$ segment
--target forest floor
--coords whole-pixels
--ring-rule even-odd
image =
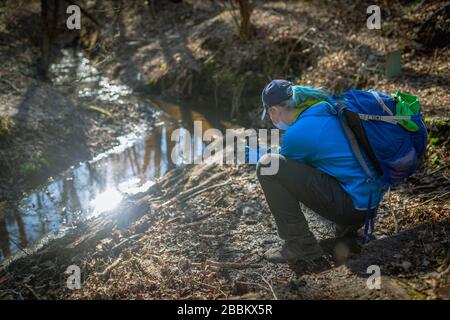
[[[262,299],[449,299],[449,210],[439,201],[427,202],[427,193],[402,189],[391,192],[392,202],[384,201],[381,207],[377,229],[377,239],[362,247],[342,239],[334,239],[334,227],[306,208],[305,212],[311,228],[327,253],[328,266],[278,265],[267,262],[263,257],[264,250],[280,244],[274,222],[255,176],[254,167],[247,165],[224,167],[214,164],[173,169],[147,192],[128,200],[115,210],[82,224],[62,238],[49,244],[34,254],[15,261],[0,273],[0,290],[5,298],[60,299]],[[69,264],[79,266],[82,273],[81,290],[69,290],[65,285],[68,275],[64,273]],[[371,289],[367,286],[368,268],[371,264],[379,266],[381,273],[381,289]]]
[[[270,264],[262,258],[263,251],[279,243],[274,223],[252,167],[248,165],[230,167],[199,165],[172,170],[147,192],[129,199],[113,212],[83,223],[62,238],[48,244],[35,253],[14,261],[0,270],[0,298],[60,299],[99,298],[175,298],[360,299],[448,299],[450,294],[450,168],[448,118],[450,101],[449,50],[438,45],[439,35],[428,30],[435,20],[429,19],[445,2],[422,3],[396,2],[386,6],[386,20],[382,30],[368,30],[365,26],[367,2],[362,1],[272,2],[258,5],[252,19],[255,29],[255,36],[245,43],[235,35],[232,14],[202,1],[184,1],[181,5],[168,2],[156,7],[158,19],[154,18],[138,4],[108,16],[101,4],[95,6],[100,20],[114,22],[99,34],[92,30],[79,36],[88,56],[109,78],[127,85],[137,91],[155,91],[180,98],[209,93],[215,105],[226,105],[231,117],[263,128],[269,124],[254,120],[260,112],[259,91],[269,78],[287,78],[310,85],[322,85],[336,92],[349,87],[368,88],[375,87],[382,91],[406,90],[419,96],[432,139],[420,171],[386,197],[381,205],[376,240],[360,248],[334,238],[334,227],[306,209],[310,225],[329,255],[329,268],[303,270],[297,266]],[[0,69],[0,157],[2,173],[0,179],[2,200],[14,197],[10,188],[22,189],[28,178],[30,163],[48,175],[80,160],[87,159],[114,143],[114,137],[133,130],[144,119],[152,121],[151,111],[138,109],[133,103],[123,109],[108,103],[101,106],[113,115],[109,117],[78,108],[78,103],[38,78],[35,69],[39,47],[29,24],[19,22],[38,19],[39,7],[31,2],[27,10],[20,10],[21,19],[13,19],[5,13],[1,15],[0,56],[6,64]],[[402,76],[389,81],[384,78],[384,65],[388,52],[402,50]],[[67,265],[77,264],[82,270],[82,288],[72,291],[65,287]],[[369,265],[381,266],[381,290],[369,290],[366,283]],[[135,12],[147,12],[147,16]]]

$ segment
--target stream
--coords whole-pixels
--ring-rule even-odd
[[[183,164],[185,155],[180,152],[175,162],[171,160],[170,151],[175,143],[171,141],[171,136],[175,129],[182,127],[186,129],[177,131],[179,141],[186,141],[198,146],[193,150],[202,150],[204,146],[201,136],[196,136],[192,129],[193,120],[203,120],[203,130],[214,127],[223,129],[228,124],[220,121],[220,117],[207,105],[195,104],[195,110],[207,110],[204,112],[194,111],[190,105],[181,105],[134,94],[130,88],[124,85],[113,84],[95,68],[80,50],[62,50],[61,58],[50,67],[51,80],[56,87],[76,97],[80,101],[103,101],[120,104],[131,99],[153,110],[156,118],[155,124],[150,127],[143,127],[133,133],[122,136],[117,139],[117,145],[89,160],[72,167],[58,175],[42,182],[40,186],[29,192],[18,201],[14,207],[7,211],[5,218],[0,220],[0,261],[19,252],[25,253],[32,247],[64,234],[67,229],[75,227],[79,222],[115,208],[126,196],[144,191],[153,185],[155,180],[163,175],[170,169]]]

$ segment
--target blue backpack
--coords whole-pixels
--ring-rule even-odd
[[[425,152],[427,141],[427,131],[418,107],[418,99],[416,112],[411,112],[407,115],[401,114],[397,105],[399,101],[392,97],[374,90],[366,91],[351,89],[341,94],[328,97],[326,101],[329,105],[332,112],[337,115],[354,153],[361,166],[367,175],[367,184],[376,178],[370,170],[366,158],[370,161],[376,172],[377,178],[381,179],[386,190],[391,186],[401,181],[415,172],[419,166],[421,159]],[[371,195],[369,200],[364,233],[366,242],[372,238],[377,208],[371,210]],[[415,130],[408,130],[406,126],[399,124],[410,121]]]

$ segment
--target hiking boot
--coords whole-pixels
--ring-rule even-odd
[[[336,238],[334,238],[331,244],[330,248],[324,250],[332,254],[335,262],[339,265],[344,263],[353,256],[359,254],[361,251],[361,244],[362,238],[358,231],[361,227],[358,225],[336,225]]]
[[[289,240],[285,242],[281,248],[274,248],[270,249],[264,254],[264,258],[270,262],[275,263],[294,263],[300,260],[312,260],[321,257],[323,254],[322,250],[313,237],[314,241],[307,239],[301,239]]]
[[[358,230],[359,230],[361,226],[357,225],[342,225],[336,224],[336,238],[350,238],[354,239],[358,238]]]

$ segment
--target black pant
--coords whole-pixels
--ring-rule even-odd
[[[340,225],[360,227],[364,224],[365,212],[354,209],[352,199],[341,187],[336,179],[310,166],[277,154],[266,154],[259,161],[257,167],[257,175],[265,196],[276,222],[280,238],[287,240],[300,238],[309,233],[308,224],[299,206],[300,202],[315,212],[327,219]],[[270,162],[279,160],[279,169],[274,175],[265,175],[260,169],[270,166]]]

